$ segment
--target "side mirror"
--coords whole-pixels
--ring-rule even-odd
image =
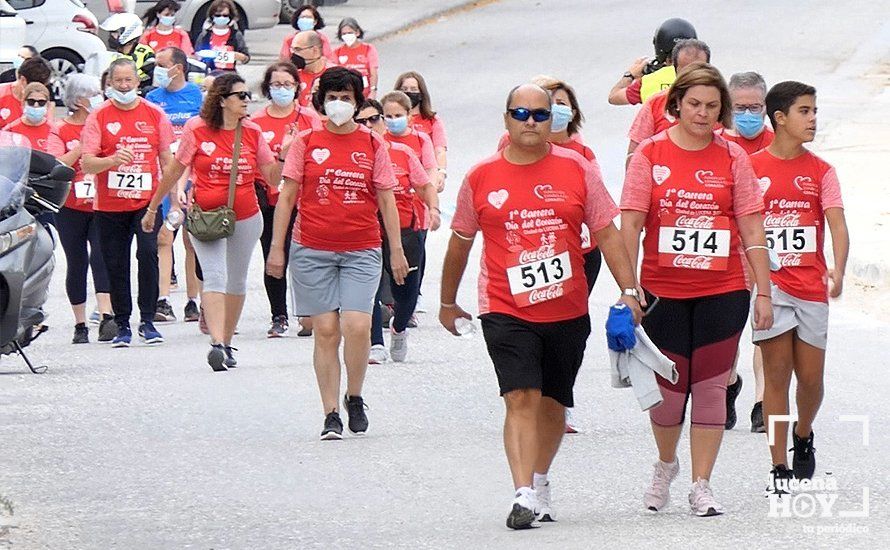
[[[69,182],[72,180],[75,174],[75,170],[61,163],[60,163],[53,167],[47,179],[58,181]]]

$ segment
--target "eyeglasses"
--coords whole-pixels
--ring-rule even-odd
[[[316,47],[315,45],[309,45],[311,46],[301,47],[292,47],[291,50],[292,53],[296,53],[305,50],[310,49]]]
[[[745,105],[741,104],[733,105],[733,109],[732,109],[734,113],[741,114],[747,111],[753,114],[763,114],[766,105],[759,103]]]
[[[28,106],[37,107],[41,107],[45,106],[48,102],[48,100],[44,99],[26,99],[26,102]]]
[[[240,91],[238,92],[230,92],[226,94],[223,94],[223,97],[227,98],[231,96],[236,95],[240,100],[245,101],[252,99],[252,95],[250,91]]]
[[[538,109],[530,110],[526,108],[516,108],[507,110],[511,117],[517,121],[524,122],[531,118],[536,122],[540,123],[549,120],[551,116],[551,111],[546,109]]]
[[[378,114],[363,118],[355,118],[354,121],[358,124],[365,125],[378,123],[381,119],[383,115]]]
[[[272,89],[282,89],[282,88],[290,90],[296,88],[296,84],[292,82],[285,82],[287,83],[279,82],[271,82],[269,86]]]

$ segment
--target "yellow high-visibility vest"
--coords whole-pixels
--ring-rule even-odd
[[[641,83],[640,94],[642,102],[645,102],[648,98],[657,93],[670,87],[676,79],[676,74],[675,69],[672,65],[668,65],[652,73],[642,76]]]

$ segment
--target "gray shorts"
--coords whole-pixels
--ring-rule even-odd
[[[771,288],[774,322],[772,328],[768,330],[753,330],[753,342],[757,342],[773,338],[791,330],[796,329],[797,336],[804,342],[813,346],[825,350],[827,342],[828,316],[829,307],[827,303],[803,300],[790,295],[772,284]]]
[[[295,314],[309,316],[335,311],[358,311],[371,314],[382,271],[382,260],[381,249],[377,248],[346,252],[336,252],[314,249],[293,243],[290,249],[289,266],[293,293],[296,303]]]

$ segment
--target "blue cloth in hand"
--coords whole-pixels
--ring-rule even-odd
[[[629,350],[634,348],[636,344],[635,326],[632,311],[624,304],[617,304],[610,307],[609,314],[606,323],[606,330],[607,342],[609,349],[618,352]]]

